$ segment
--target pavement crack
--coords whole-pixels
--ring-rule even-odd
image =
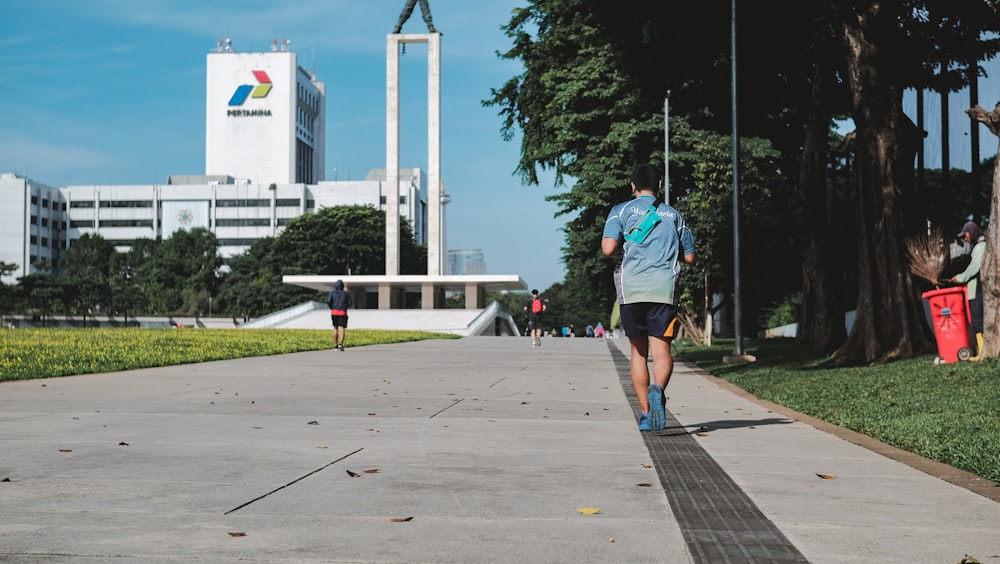
[[[339,458],[298,478],[264,494],[242,504],[224,513],[226,515],[232,513],[266,497],[298,482],[318,472],[363,450],[363,448],[358,449]]]
[[[429,416],[429,418],[433,418],[437,415],[453,407],[462,401],[467,398],[462,398],[457,400],[453,400],[452,404],[448,406],[443,408],[437,412]]]

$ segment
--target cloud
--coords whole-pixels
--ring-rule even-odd
[[[101,170],[118,163],[117,157],[85,146],[59,145],[24,137],[19,137],[13,132],[0,130],[0,171],[11,172],[51,185],[64,185],[74,172],[85,172],[90,173]],[[62,178],[40,178],[34,175],[32,171],[45,171],[46,175],[55,174],[59,176],[66,175]]]

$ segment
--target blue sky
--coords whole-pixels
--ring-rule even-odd
[[[968,88],[948,95],[949,136],[949,156],[951,168],[970,170],[972,157],[971,130],[973,123],[965,112],[976,103],[970,100]],[[927,168],[940,168],[942,160],[941,141],[942,133],[941,112],[941,95],[934,93],[924,92],[924,128],[928,134],[925,140],[925,160]],[[981,64],[987,72],[987,78],[981,78],[979,83],[978,104],[988,111],[992,111],[1000,100],[1000,60],[995,58]],[[985,125],[974,123],[979,130],[979,146],[980,160],[997,156],[998,139]],[[917,117],[915,92],[909,91],[904,94],[904,111],[916,122]]]
[[[220,39],[231,38],[236,51],[269,51],[273,39],[288,39],[301,67],[314,71],[327,92],[327,180],[362,179],[371,168],[385,168],[385,43],[406,0],[297,0],[293,2],[212,0],[33,0],[29,2],[0,1],[0,172],[13,172],[53,186],[99,184],[114,185],[163,183],[170,174],[203,174],[205,165],[205,87],[206,57]],[[503,141],[496,108],[484,108],[480,102],[522,70],[520,65],[498,59],[495,54],[511,47],[500,29],[521,2],[513,0],[430,0],[435,27],[442,33],[442,180],[453,202],[446,207],[448,248],[482,248],[491,274],[518,274],[530,286],[542,290],[563,279],[564,217],[554,218],[558,208],[544,197],[566,190],[554,186],[550,176],[538,187],[523,186],[514,174],[521,140]],[[401,166],[426,168],[426,46],[410,44],[401,60]],[[418,5],[402,32],[423,33],[426,29]]]

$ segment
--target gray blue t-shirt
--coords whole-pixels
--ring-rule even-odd
[[[615,271],[615,284],[620,304],[644,302],[663,303],[676,305],[676,281],[680,268],[680,258],[682,254],[693,254],[695,250],[693,237],[679,212],[662,201],[656,210],[661,220],[642,243],[624,239],[624,235],[641,221],[656,198],[646,195],[616,205],[610,212],[604,226],[603,237],[616,239],[623,244],[623,256]]]

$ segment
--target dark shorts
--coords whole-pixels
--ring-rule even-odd
[[[340,327],[347,328],[348,320],[348,315],[331,315],[331,318],[333,327]]]
[[[628,304],[621,304],[620,309],[621,322],[626,335],[630,339],[645,338],[651,336],[670,338],[675,337],[677,307],[669,304],[645,302]]]
[[[529,329],[542,329],[542,315],[537,313],[529,313],[528,318],[528,323]]]

